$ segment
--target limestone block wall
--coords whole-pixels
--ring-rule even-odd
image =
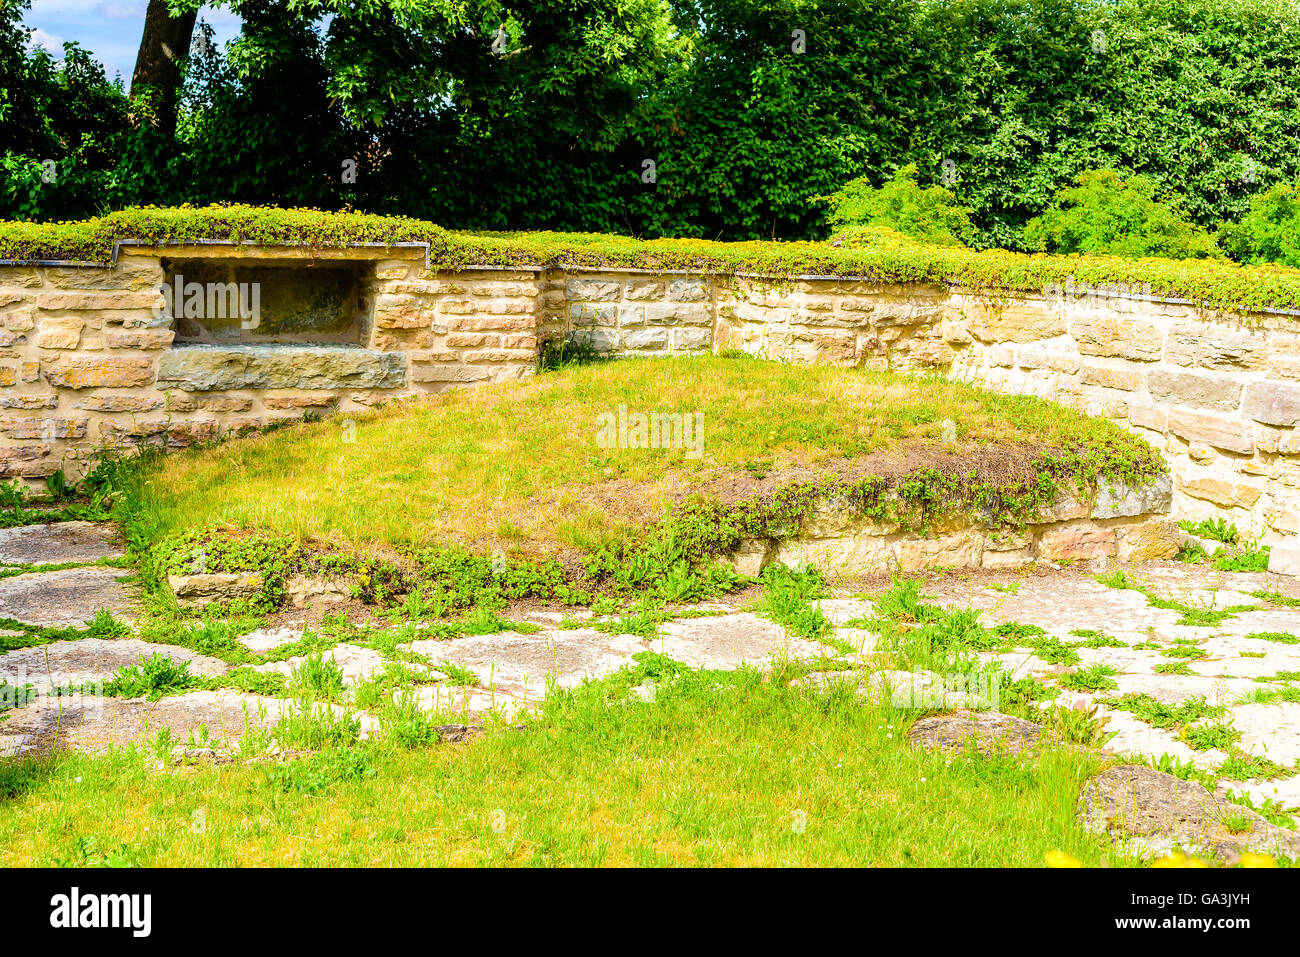
[[[83,475],[97,451],[151,445],[176,448],[270,425],[282,419],[361,409],[397,396],[437,391],[456,385],[518,378],[535,368],[540,271],[480,269],[440,277],[427,272],[423,249],[308,250],[214,245],[182,248],[123,248],[112,267],[44,265],[0,266],[0,481],[16,477],[37,481],[62,468],[69,477]],[[355,344],[249,343],[174,345],[174,308],[160,289],[177,257],[206,261],[225,258],[311,267],[323,263],[352,262],[359,266],[358,303],[363,317]]]
[[[1300,317],[1281,314],[1233,315],[1184,304],[1111,293],[1046,294],[998,298],[920,285],[883,286],[842,280],[807,280],[781,285],[765,280],[743,280],[719,294],[717,344],[769,357],[939,374],[1007,393],[1036,395],[1112,419],[1140,433],[1166,456],[1174,475],[1173,513],[1183,518],[1223,517],[1274,542],[1300,532],[1300,343]]]
[[[1300,315],[1237,315],[1112,291],[1074,290],[1038,295],[824,277],[719,277],[629,269],[485,268],[440,272],[427,270],[423,248],[315,250],[213,244],[162,248],[122,247],[114,266],[0,265],[0,478],[40,479],[59,468],[80,475],[97,450],[151,444],[178,447],[312,413],[347,412],[397,397],[530,375],[545,338],[569,336],[616,355],[670,355],[733,349],[777,359],[942,375],[1010,393],[1034,394],[1107,417],[1137,431],[1165,453],[1174,473],[1173,513],[1180,517],[1222,516],[1274,542],[1300,534]],[[174,343],[174,323],[157,288],[184,258],[209,261],[223,257],[284,265],[353,264],[358,276],[356,342],[244,342],[197,345]]]

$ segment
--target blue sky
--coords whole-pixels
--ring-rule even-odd
[[[76,41],[105,66],[109,77],[119,74],[128,87],[142,31],[147,0],[32,0],[32,4],[24,19],[25,26],[36,29],[32,39],[55,53],[61,53],[63,41]],[[204,6],[199,16],[213,25],[217,44],[223,44],[238,33],[238,19],[226,9],[214,9]]]

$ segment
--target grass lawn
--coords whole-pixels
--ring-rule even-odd
[[[905,743],[906,714],[856,702],[845,692],[822,697],[767,681],[755,672],[688,672],[649,656],[632,670],[552,696],[526,730],[496,729],[472,744],[401,747],[379,743],[332,749],[296,761],[160,769],[145,750],[0,762],[0,865],[686,865],[1041,866],[1048,851],[1066,851],[1087,865],[1133,863],[1075,824],[1074,807],[1082,780],[1100,766],[1094,752],[1045,751],[1032,758],[926,753]],[[659,688],[653,703],[641,702],[629,689],[651,676]]]
[[[1116,426],[1035,398],[999,396],[964,384],[887,373],[720,357],[620,361],[570,367],[507,384],[456,391],[352,416],[299,425],[163,458],[138,497],[147,540],[199,525],[222,523],[311,539],[407,546],[457,544],[478,552],[535,558],[582,552],[630,535],[661,517],[667,505],[693,500],[732,502],[769,494],[788,483],[831,476],[883,475],[896,485],[917,474],[971,475],[997,486],[1031,486],[1053,469],[1091,482],[1103,474],[1150,474],[1164,469],[1149,446]],[[701,443],[681,448],[601,447],[602,416],[616,417],[621,406],[634,413],[699,414]]]

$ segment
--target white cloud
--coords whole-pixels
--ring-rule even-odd
[[[30,28],[28,46],[35,47],[42,47],[52,54],[61,55],[63,51],[64,38],[49,33],[39,28]]]

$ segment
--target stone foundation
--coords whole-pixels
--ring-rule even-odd
[[[314,413],[347,413],[390,398],[528,376],[545,337],[568,336],[617,355],[667,355],[735,349],[769,358],[943,375],[1001,392],[1038,395],[1122,423],[1162,450],[1174,473],[1172,513],[1191,518],[1219,516],[1277,543],[1300,533],[1300,327],[1294,315],[1234,315],[1108,289],[974,295],[967,289],[837,278],[716,277],[631,270],[495,269],[431,272],[416,248],[320,250],[205,244],[191,247],[124,247],[113,267],[0,265],[0,478],[40,479],[60,468],[76,477],[96,450],[150,444],[177,447]],[[267,283],[268,322],[249,331],[215,320],[178,322],[158,288],[176,274]]]

